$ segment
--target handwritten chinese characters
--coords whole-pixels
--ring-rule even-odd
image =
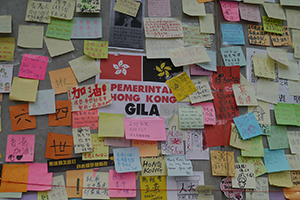
[[[270,46],[270,40],[269,33],[264,31],[263,28],[263,26],[248,24],[247,27],[248,31],[248,35],[249,43],[253,45],[268,46]]]
[[[90,57],[99,59],[103,58],[107,59],[108,57],[108,42],[106,41],[92,41],[84,40],[84,54],[90,56]]]
[[[35,135],[8,135],[7,138],[6,153],[6,157],[5,161],[8,162],[32,162],[34,158],[35,137]]]
[[[98,137],[98,135],[96,134],[91,134],[91,137],[93,149],[92,152],[84,153],[82,155],[82,160],[105,160],[109,158],[109,148],[104,143],[104,138]]]
[[[0,65],[0,92],[3,93],[9,93],[11,89],[11,85],[13,72],[13,65]]]
[[[77,0],[52,0],[51,3],[50,7],[50,11],[49,15],[52,17],[64,19],[68,19],[69,20],[73,18],[74,11],[76,2],[75,1]]]
[[[49,200],[66,200],[68,199],[67,194],[67,190],[66,192],[64,177],[63,175],[61,175],[53,177],[52,187],[50,191],[47,192]]]
[[[36,1],[32,0],[28,0],[27,9],[26,14],[25,21],[31,21],[43,23],[50,23],[50,17],[48,16],[50,9],[50,3],[48,2]]]
[[[50,79],[52,88],[55,90],[55,94],[58,94],[65,93],[68,91],[68,87],[73,87],[77,86],[77,81],[70,67],[66,68],[50,71],[49,72]]]
[[[91,130],[98,129],[98,110],[96,109],[92,109],[94,110],[88,110],[73,112],[72,115],[72,123],[73,128],[85,127],[88,126]]]
[[[256,99],[255,93],[254,86],[250,84],[233,84],[232,87],[233,87],[236,103],[239,106],[253,106],[258,105],[258,103]]]
[[[222,151],[210,151],[212,171],[212,175],[215,176],[234,176],[236,175],[235,171],[234,160],[234,152]]]
[[[168,130],[167,133],[167,140],[161,142],[161,146],[162,154],[165,155],[182,155],[184,154],[183,141],[183,132],[178,130]]]
[[[114,158],[115,164],[115,169],[117,172],[118,173],[131,172],[142,171],[141,165],[139,152],[139,148],[137,147],[133,147],[129,148],[125,148],[113,149]]]
[[[238,4],[237,2],[227,1],[220,1],[220,3],[224,17],[227,21],[240,21],[239,14],[239,9]]]
[[[283,33],[282,28],[282,20],[280,19],[276,19],[270,18],[266,16],[262,16],[263,25],[264,31],[268,32],[281,34]]]
[[[81,127],[79,128],[73,128],[72,131],[74,143],[74,148],[75,154],[86,152],[90,152],[93,151],[92,143],[91,139],[90,128],[88,127]]]
[[[166,177],[164,176],[150,176],[146,177],[140,176],[140,188],[142,189],[141,192],[141,200],[160,199],[167,199],[167,194],[166,187],[167,189],[166,181]]]
[[[96,172],[94,175],[94,172],[84,172],[84,180],[82,196],[83,199],[109,199],[109,173],[105,172]]]
[[[59,134],[55,133],[51,133],[49,132],[48,134],[46,147],[45,158],[54,159],[71,158],[73,149],[73,136],[69,135]]]
[[[141,3],[131,0],[117,0],[117,1],[114,7],[114,10],[125,14],[128,15],[133,16],[131,17],[136,17],[137,13],[139,9],[139,7]]]
[[[134,172],[124,173],[118,173],[114,170],[109,170],[109,186],[110,190],[109,193],[109,197],[113,197],[117,198],[124,197],[135,197],[136,195],[136,177]]]
[[[145,36],[148,38],[162,38],[183,37],[183,32],[182,28],[181,21],[175,18],[144,18],[144,20]]]

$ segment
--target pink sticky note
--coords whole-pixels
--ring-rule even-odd
[[[19,74],[18,76],[23,78],[27,78],[40,80],[44,80],[45,78],[46,71],[49,57],[42,56],[29,54],[23,54],[23,56],[20,68]]]
[[[128,140],[124,138],[118,137],[114,137],[116,138],[105,138],[105,140],[104,144],[107,146],[123,147],[130,147],[130,140]]]
[[[144,140],[157,141],[165,141],[166,139],[165,122],[163,117],[154,117],[148,118],[150,117],[146,117],[142,118],[124,118],[124,123],[125,135],[126,139]]]
[[[53,173],[48,173],[47,163],[27,163],[25,164],[29,165],[28,183],[27,190],[30,191],[44,191],[51,190],[52,180]]]
[[[198,65],[196,64],[191,64],[190,67],[190,74],[193,75],[213,75],[213,72],[208,70],[204,69]]]
[[[226,1],[220,1],[221,6],[224,18],[228,21],[240,21],[239,14],[238,2]]]
[[[98,118],[99,120],[98,113],[98,109],[94,109],[92,110],[87,110],[75,112],[72,112],[72,124],[73,128],[76,128],[85,127],[89,126],[91,130],[98,129]]]
[[[118,198],[125,197],[136,197],[136,179],[135,172],[122,173],[118,173],[114,170],[109,170],[109,189],[110,187],[109,193],[109,197],[114,197]]]
[[[34,158],[35,137],[35,135],[8,135],[7,138],[6,154],[6,158],[5,161],[8,162],[32,162]]]
[[[191,104],[191,106],[202,106],[203,114],[204,124],[207,125],[214,125],[216,124],[216,120],[215,111],[213,103],[209,102],[201,102],[199,103]]]
[[[170,0],[148,0],[148,16],[151,17],[171,17],[171,13]]]

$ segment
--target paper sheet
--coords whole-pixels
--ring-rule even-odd
[[[246,157],[240,156],[238,157],[237,158],[238,162],[241,163],[249,163],[254,164],[255,173],[255,177],[261,176],[262,175],[268,172],[267,171],[267,170],[262,160],[262,158],[258,157]]]
[[[253,200],[257,199],[264,200],[269,200],[269,191],[268,178],[262,177],[258,177],[260,178],[256,178],[256,186],[254,190],[251,189],[247,190],[246,191],[246,199]]]
[[[88,127],[73,128],[72,131],[73,138],[74,144],[74,150],[75,154],[87,152],[92,152],[93,150],[92,142],[91,138],[90,127],[86,126]]]
[[[48,194],[48,199],[51,200],[58,200],[58,199],[62,200],[66,200],[68,199],[67,195],[67,191],[66,190],[64,176],[62,175],[57,176],[53,177],[52,185],[53,185],[51,189],[47,192]]]
[[[244,54],[240,46],[236,46],[238,47],[222,47],[221,50],[222,57],[225,64],[225,66],[233,66],[237,65],[242,66],[246,66],[247,64]]]
[[[71,40],[62,40],[48,37],[44,37],[44,40],[46,44],[48,51],[51,57],[53,57],[57,56],[71,52],[75,50],[73,44]]]
[[[258,105],[258,103],[256,99],[254,87],[253,85],[234,84],[233,84],[232,86],[233,88],[234,93],[237,106],[253,106]]]
[[[278,71],[278,77],[284,79],[299,81],[300,79],[298,73],[298,61],[296,60],[289,60],[289,65],[287,68],[286,66],[281,64],[282,63],[277,63]]]
[[[6,155],[5,161],[8,162],[33,162],[34,158],[35,140],[35,135],[7,135]]]
[[[296,0],[280,0],[280,4],[284,6],[300,6],[300,2],[299,2]]]
[[[245,4],[241,2],[239,4],[239,9],[241,17],[241,19],[253,22],[261,22],[261,15],[259,10],[259,6],[257,5]]]
[[[201,103],[197,103],[191,106],[201,106],[203,111],[203,120],[205,125],[215,125],[216,123],[216,118],[215,113],[214,104],[210,102],[205,102]]]
[[[1,37],[0,40],[0,61],[13,61],[14,59],[15,43],[15,38],[13,37]]]
[[[72,157],[73,147],[73,136],[69,135],[54,133],[52,133],[48,132],[47,141],[46,147],[45,158],[52,159],[57,159],[70,158]]]
[[[291,169],[289,165],[285,156],[284,149],[274,150],[270,150],[267,148],[265,148],[264,151],[265,155],[264,158],[264,162],[266,167],[268,171],[268,173],[284,171],[290,170]]]
[[[56,112],[55,103],[55,96],[53,88],[48,90],[38,90],[36,100],[35,102],[30,102],[29,105],[29,115],[38,115],[51,114]]]
[[[135,174],[134,172],[124,173],[118,173],[114,170],[109,170],[109,188],[112,189],[117,189],[115,190],[109,190],[109,198],[114,197],[118,198],[123,197],[136,197],[136,183]]]
[[[286,17],[283,10],[282,6],[280,4],[272,3],[264,3],[263,5],[264,9],[267,14],[269,18],[279,19],[286,20]]]
[[[220,3],[225,20],[230,21],[232,21],[237,22],[235,21],[240,21],[239,13],[239,9],[238,4],[237,2],[229,1],[220,1]]]
[[[46,36],[48,37],[60,39],[66,40],[70,40],[70,36],[71,37],[74,20],[75,19],[69,20],[67,20],[55,18],[52,17],[51,19],[51,23],[47,26]],[[52,1],[53,2],[57,0]],[[74,1],[76,0],[72,0]]]
[[[264,4],[264,0],[244,0],[244,3],[255,4]]]
[[[289,66],[289,61],[287,57],[287,49],[282,49],[267,47],[267,52],[269,57],[270,57],[276,61],[284,65]]]
[[[171,11],[170,0],[148,0],[148,16],[151,17],[171,17]]]
[[[82,192],[82,198],[85,199],[110,199],[109,196],[109,173],[107,172],[95,172],[97,173],[91,172],[84,172],[84,182],[83,186],[84,188]],[[94,192],[95,188],[95,186],[103,189],[99,190],[102,192]]]
[[[108,113],[104,113],[100,112],[99,115],[99,122],[98,137],[124,137],[124,131],[123,118],[125,118],[125,114]]]
[[[105,145],[107,146],[122,147],[130,147],[131,144],[130,143],[131,140],[127,140],[123,137],[106,137],[105,140]]]
[[[200,32],[203,33],[213,34],[215,33],[215,29],[214,20],[213,14],[209,13],[207,13],[206,16],[203,16],[199,17],[200,28]]]
[[[147,200],[151,198],[156,199],[167,199],[167,193],[166,188],[167,190],[166,178],[165,176],[161,176],[157,177],[153,176],[145,177],[140,176],[140,188],[142,189],[141,192],[141,200]],[[155,192],[153,189],[150,188],[155,188]],[[149,197],[150,196],[152,197]]]
[[[11,28],[12,29],[11,27],[12,21],[12,16],[10,15],[3,15],[1,16],[0,17],[0,33],[10,33],[12,32]]]
[[[147,157],[154,156],[158,156],[158,145],[157,141],[153,141],[137,140],[132,140],[132,147],[138,147],[139,149],[140,157]]]
[[[141,3],[131,0],[127,0],[123,1],[121,0],[117,0],[117,1],[114,7],[114,10],[121,13],[132,16],[132,17],[136,17],[140,4]]]
[[[226,121],[224,120],[219,120],[215,123],[217,124],[212,126],[210,125],[205,125],[205,134],[206,146],[208,147],[221,146],[225,146],[230,144],[231,125],[231,120]]]
[[[236,175],[235,171],[234,158],[234,152],[224,151],[210,151],[211,163],[212,176],[234,176]]]
[[[206,14],[205,8],[204,4],[200,4],[196,1],[198,0],[182,0],[182,9],[185,14],[192,16],[205,16]]]
[[[13,65],[0,65],[0,92],[3,93],[9,93],[11,91],[11,87],[13,72]]]
[[[167,173],[166,160],[165,156],[160,155],[156,157],[149,157],[141,158],[142,172],[142,176],[167,176]]]
[[[264,150],[262,140],[262,136],[258,136],[251,139],[251,151],[249,151],[241,150],[241,152],[242,156],[249,157],[264,157],[265,153],[264,155]]]
[[[117,172],[118,173],[131,172],[142,171],[141,165],[139,152],[139,148],[137,147],[133,147],[129,148],[123,148],[113,149],[114,158],[115,164],[115,169]]]
[[[63,101],[56,101],[55,104],[56,111],[55,114],[52,114],[48,115],[49,126],[71,126],[71,103],[69,100],[65,100]]]
[[[28,0],[27,9],[26,14],[25,21],[31,21],[43,23],[50,23],[50,17],[48,16],[50,9],[50,2],[44,2],[40,1]]]
[[[209,160],[209,148],[203,145],[204,135],[203,131],[199,130],[186,130],[186,134],[185,132],[186,138],[186,146],[185,144],[186,150],[186,159],[193,160]]]
[[[270,34],[272,42],[274,47],[279,46],[290,46],[292,45],[291,40],[290,32],[288,27],[284,26],[282,27],[283,33],[284,34],[280,34],[272,33]]]
[[[265,58],[259,57],[253,57],[252,59],[254,67],[254,70],[255,76],[260,77],[272,79],[275,79],[275,69],[274,60],[273,60],[269,57]]]
[[[37,200],[48,200],[49,199],[48,194],[48,192],[46,191],[41,191],[37,192]]]
[[[109,157],[109,147],[104,144],[104,138],[98,137],[99,136],[95,133],[96,134],[91,134],[91,138],[92,142],[93,150],[92,152],[84,153],[82,155],[82,160],[107,160]]]
[[[187,106],[181,106],[181,105],[177,108],[179,108],[179,121],[180,129],[202,129],[204,128],[203,113],[202,106],[193,106],[195,107]]]
[[[300,169],[300,163],[299,165],[300,159],[300,155],[297,155],[287,154],[285,155],[289,165],[291,169],[291,170],[295,171],[299,171]]]
[[[298,30],[292,29],[292,45],[295,46],[297,45],[298,47],[300,44],[300,30]]]
[[[145,37],[148,38],[176,38],[183,37],[182,26],[181,22],[179,19],[173,18],[150,18],[144,17],[144,23]],[[169,31],[165,31],[165,27],[167,26],[169,27]],[[153,30],[152,26],[153,28],[154,25],[156,28],[157,29]]]
[[[256,101],[258,102],[258,106],[249,106],[248,109],[248,113],[253,112],[259,124],[271,124],[270,115],[270,108],[269,103],[268,103],[261,101]]]
[[[232,123],[231,126],[231,131],[230,142],[230,146],[240,149],[245,149],[243,150],[251,151],[251,140],[243,140],[240,135],[234,123]]]
[[[27,78],[31,79],[44,80],[47,68],[48,62],[49,57],[36,55],[28,54],[23,54],[22,60],[18,76],[22,78]]]
[[[23,79],[25,78],[14,77],[13,80],[10,94],[9,95],[9,100],[15,100],[22,101],[35,102],[36,100],[37,92],[39,81],[40,80]]]
[[[271,126],[271,134],[267,136],[267,138],[270,150],[283,149],[287,148],[289,147],[287,135],[287,131],[285,126]]]
[[[161,142],[161,150],[163,155],[184,155],[183,135],[183,131],[177,130],[167,130],[166,132],[167,136],[167,140]]]
[[[23,25],[19,25],[18,34],[18,40],[17,44],[19,47],[28,48],[43,48],[43,42],[44,30],[44,26],[37,26]]]
[[[75,3],[76,0],[66,0],[63,2],[59,0],[52,0],[51,2],[49,15],[52,17],[64,19],[68,19],[69,20],[73,18],[76,1]]]
[[[69,87],[76,87],[77,85],[77,81],[71,68],[72,67],[68,67],[68,68],[59,69],[51,71],[49,71],[49,74],[52,88],[55,90],[55,94],[67,93]]]

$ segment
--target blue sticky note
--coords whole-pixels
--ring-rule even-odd
[[[284,151],[284,149],[275,150],[271,150],[267,148],[264,149],[265,154],[264,159],[265,166],[267,169],[268,173],[284,171],[291,170],[291,169],[287,161]]]
[[[216,52],[212,51],[209,51],[208,49],[207,53],[209,57],[211,60],[211,62],[199,63],[195,63],[198,65],[207,70],[212,71],[217,71],[216,65],[217,67],[216,58]]]
[[[71,39],[81,39],[102,38],[102,18],[96,17],[74,17],[73,20],[74,18],[73,31],[72,29]]]
[[[243,140],[255,137],[256,136],[263,135],[263,133],[253,112],[233,118],[235,124]]]
[[[167,155],[166,158],[166,163],[168,172],[168,176],[193,176],[193,168],[192,164],[190,160],[187,160],[185,155]]]
[[[225,45],[244,45],[245,43],[245,42],[242,25],[240,24],[221,24],[222,38],[224,46]]]
[[[230,47],[223,47],[221,48],[221,52],[225,66],[233,66],[237,65],[241,66],[245,66],[247,65],[247,61],[246,60],[243,52],[241,46],[234,46]]]
[[[115,166],[115,170],[119,173],[131,172],[142,171],[140,159],[139,148],[137,147],[133,147],[129,148],[123,148],[113,149],[114,159]]]

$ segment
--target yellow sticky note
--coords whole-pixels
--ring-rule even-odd
[[[43,23],[50,23],[50,16],[48,16],[50,8],[50,2],[44,2],[40,1],[28,0],[27,9],[26,14],[25,21],[31,21]]]
[[[287,57],[287,49],[277,48],[275,48],[267,47],[267,53],[269,57],[270,57],[276,61],[284,65],[289,66],[289,61]]]
[[[287,26],[290,28],[300,29],[299,21],[300,17],[300,11],[298,10],[286,9],[287,21]]]
[[[292,29],[292,45],[295,46],[296,45],[300,46],[300,30],[298,30]]]
[[[167,199],[166,182],[166,177],[164,176],[154,176],[144,177],[140,176],[140,180],[141,196],[141,200],[164,199],[163,200]]]
[[[182,8],[184,13],[191,16],[205,16],[206,14],[205,8],[204,4],[200,4],[196,1],[198,0],[182,0]]]
[[[251,150],[251,139],[247,140],[243,140],[240,135],[237,128],[236,127],[234,123],[232,123],[231,126],[231,133],[230,142],[230,146],[232,146],[239,149],[243,149],[249,151]]]
[[[15,42],[15,38],[13,37],[4,37],[0,38],[0,61],[13,61],[14,59]]]
[[[293,187],[293,184],[291,179],[291,175],[290,171],[284,171],[280,172],[270,173],[268,174],[270,186],[271,185],[279,187]]]
[[[98,137],[98,134],[91,134],[92,144],[93,148],[93,152],[85,153],[82,154],[82,160],[105,160],[109,159],[109,146],[105,146],[104,143],[104,138],[102,138]]]
[[[55,90],[55,94],[67,93],[69,87],[73,87],[77,86],[77,81],[70,67],[69,67],[67,68],[66,68],[50,71],[49,72],[50,79],[52,88]]]
[[[154,156],[158,156],[158,148],[157,141],[153,141],[137,140],[132,140],[132,147],[139,147],[140,158],[141,157],[147,157]]]
[[[92,41],[84,40],[84,54],[92,58],[96,58],[98,59],[103,58],[107,59],[108,57],[108,42],[106,41]]]
[[[197,91],[197,89],[190,78],[185,71],[181,73],[170,79],[166,81],[167,84],[171,90],[177,101],[181,101],[183,99],[187,97],[193,93]]]
[[[117,0],[117,1],[114,8],[115,11],[123,13],[127,15],[129,15],[133,17],[136,17],[136,15],[139,9],[140,5],[140,3],[132,0]],[[126,15],[125,18],[126,19],[127,19],[129,24],[132,20],[134,20],[133,18],[129,17],[126,18]]]
[[[84,81],[100,73],[101,73],[100,67],[99,66],[95,60],[95,59],[92,58],[88,56],[84,55],[71,61],[69,61],[69,63],[79,83]]]
[[[17,45],[24,48],[43,48],[43,42],[44,30],[44,26],[37,26],[23,25],[19,25],[18,40]]]
[[[167,176],[167,171],[166,160],[165,156],[161,155],[160,155],[156,157],[149,157],[141,158],[142,174],[142,176]]]
[[[11,26],[12,16],[10,15],[2,15],[4,16],[0,16],[0,33],[11,33]]]
[[[57,18],[65,19],[69,20],[73,18],[76,1],[77,0],[63,0],[65,1],[59,0],[52,0],[51,2],[49,16]]]
[[[15,100],[22,101],[35,102],[36,98],[39,81],[40,80],[29,79],[14,77],[13,80],[10,94],[9,95],[9,100]]]
[[[215,33],[215,29],[214,20],[213,14],[206,14],[206,16],[203,16],[199,17],[200,27],[200,32],[203,33],[208,33],[213,34]]]
[[[300,43],[299,45],[297,44],[295,45],[294,46],[294,57],[298,59],[300,59]]]
[[[255,4],[264,4],[264,0],[244,0],[244,3]]]
[[[75,50],[73,44],[71,40],[64,40],[47,37],[44,37],[44,40],[46,44],[48,50],[51,57],[53,57],[61,55]]]
[[[173,115],[169,120],[168,129],[171,130],[180,130],[179,125],[179,115]],[[184,136],[183,138],[185,138],[185,133]]]
[[[212,176],[234,176],[236,175],[235,170],[234,156],[234,152],[224,151],[210,151],[211,163]]]
[[[275,79],[275,69],[274,60],[270,59],[272,58],[266,58],[254,57],[252,58],[254,66],[254,70],[255,76],[262,77],[266,78]]]
[[[49,199],[48,196],[48,192],[46,191],[38,191],[37,198],[37,200],[48,200]]]
[[[298,70],[298,61],[296,60],[289,60],[289,65],[288,67],[280,63],[279,62],[277,66],[278,68],[278,77],[284,79],[292,80],[297,81],[299,81]]]
[[[263,5],[266,12],[269,18],[279,19],[286,20],[286,17],[283,10],[282,6],[280,4],[272,3],[264,3]]]
[[[99,113],[99,120],[98,133],[98,137],[124,137],[124,127],[123,118],[125,118],[125,114],[107,113]]]
[[[270,108],[269,103],[268,103],[261,101],[258,100],[258,106],[249,106],[248,109],[248,113],[249,113],[253,112],[259,124],[271,124],[270,115]]]

